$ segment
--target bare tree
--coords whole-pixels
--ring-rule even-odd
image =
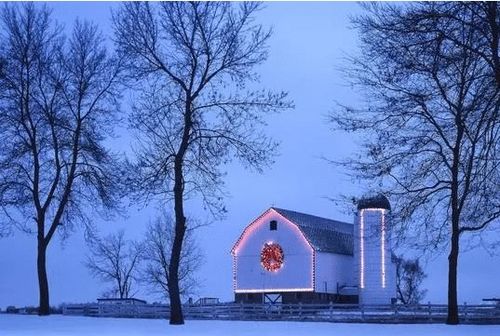
[[[476,29],[467,23],[471,20],[470,4],[454,12],[463,20],[439,20],[439,15],[432,16],[426,25],[420,24],[421,14],[441,8],[432,2],[402,5],[367,5],[368,14],[354,20],[361,39],[361,56],[350,58],[351,66],[345,70],[353,85],[362,89],[367,99],[366,104],[357,108],[342,108],[332,118],[337,127],[349,131],[362,131],[365,135],[362,153],[346,162],[355,177],[370,181],[395,201],[394,235],[402,242],[415,243],[429,252],[449,248],[448,307],[447,324],[458,324],[457,285],[457,272],[460,241],[492,230],[500,215],[500,171],[499,148],[500,144],[499,89],[490,62],[476,53],[474,46],[481,37]],[[460,43],[444,37],[450,30],[451,24]]]
[[[52,22],[49,8],[29,3],[18,5],[5,5],[1,11],[2,34],[0,41],[0,59],[4,59],[2,75],[0,79],[0,128],[3,144],[0,148],[0,205],[3,209],[2,222],[13,224],[25,231],[37,233],[37,266],[39,286],[39,315],[49,315],[49,289],[46,266],[46,251],[57,230],[65,237],[76,224],[85,224],[88,228],[91,222],[85,215],[85,209],[92,207],[94,213],[105,215],[117,205],[116,191],[118,171],[114,166],[114,157],[103,145],[103,141],[110,133],[115,120],[116,100],[119,96],[116,87],[120,64],[108,56],[101,36],[96,27],[88,23],[76,22],[71,36],[65,42],[61,27]]]
[[[112,283],[112,288],[105,294],[108,296],[123,298],[129,298],[135,295],[138,291],[133,291],[134,285],[138,280],[138,274],[143,255],[144,249],[142,245],[125,239],[124,231],[122,230],[117,233],[109,235],[103,239],[96,238],[90,241],[90,254],[87,258],[86,265],[92,274],[100,279],[104,282]]]
[[[419,27],[419,29],[433,29],[437,23],[440,27],[441,38],[449,41],[469,50],[471,52],[482,58],[491,69],[495,78],[497,85],[500,85],[500,54],[499,49],[500,27],[500,3],[493,1],[485,1],[481,2],[441,2],[426,6],[422,6],[415,11],[411,17],[413,24]],[[464,43],[460,29],[455,29],[460,26],[464,26],[470,31],[474,33],[474,41]]]
[[[259,171],[271,162],[277,145],[259,129],[265,124],[264,117],[271,112],[291,107],[284,92],[276,93],[246,88],[257,81],[255,67],[267,59],[267,42],[272,33],[254,22],[254,16],[261,6],[257,3],[243,2],[236,5],[225,2],[166,2],[159,4],[137,3],[124,3],[114,17],[116,47],[126,60],[129,75],[140,82],[140,97],[130,118],[131,126],[137,136],[135,173],[137,177],[135,187],[145,197],[159,196],[173,203],[175,218],[175,233],[169,260],[169,272],[170,324],[184,324],[180,298],[179,269],[186,229],[185,202],[190,197],[200,197],[214,218],[221,217],[226,212],[222,202],[224,173],[222,167],[236,157],[246,165]]]
[[[422,268],[418,259],[406,259],[401,256],[394,256],[396,267],[396,279],[397,299],[402,303],[406,305],[409,304],[418,304],[425,296],[427,290],[421,288],[423,281],[427,276]]]
[[[158,217],[148,226],[145,239],[143,243],[144,249],[144,267],[142,279],[144,283],[148,285],[154,293],[156,293],[167,299],[169,298],[169,267],[170,255],[174,238],[174,224],[170,217],[164,216]],[[203,257],[201,252],[194,238],[192,230],[187,230],[184,237],[183,248],[181,254],[178,274],[180,295],[185,297],[194,293],[199,287],[199,281],[195,276],[202,263]]]

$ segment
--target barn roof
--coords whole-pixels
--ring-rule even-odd
[[[334,253],[348,255],[353,255],[353,226],[352,224],[316,216],[289,210],[271,207],[277,212],[284,217],[298,226],[316,251]]]

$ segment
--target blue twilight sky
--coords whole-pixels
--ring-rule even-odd
[[[356,52],[357,39],[355,31],[349,29],[349,17],[361,11],[357,3],[268,3],[258,16],[258,21],[274,28],[269,59],[259,70],[263,87],[288,91],[297,108],[270,118],[268,130],[282,145],[274,166],[260,175],[246,171],[236,163],[227,166],[226,186],[230,195],[226,200],[228,214],[226,219],[199,230],[198,238],[205,255],[205,261],[199,274],[203,284],[198,295],[232,299],[231,266],[230,249],[244,227],[262,212],[272,205],[340,220],[352,221],[352,215],[343,207],[336,206],[326,197],[337,197],[340,193],[358,195],[364,192],[363,186],[350,181],[342,167],[329,165],[322,157],[334,159],[344,158],[357,150],[353,136],[331,131],[325,116],[334,109],[336,101],[353,104],[361,98],[350,88],[344,85],[338,70],[342,63],[342,54]],[[48,254],[48,263],[51,303],[94,301],[107,287],[91,277],[83,265],[86,249],[82,232],[76,232],[62,244],[58,239],[51,244]],[[38,294],[36,274],[36,237],[17,232],[14,236],[0,241],[0,308],[4,309],[8,305],[36,305]],[[476,250],[461,255],[459,270],[459,300],[471,303],[486,297],[500,296],[500,271],[498,267],[500,256],[492,257],[483,250]],[[70,29],[75,18],[87,19],[99,24],[104,33],[111,34],[110,13],[120,3],[90,2],[58,2],[49,4],[56,19]],[[110,222],[95,219],[103,234],[125,228],[128,239],[141,239],[146,224],[155,213],[151,210],[132,207],[123,219],[119,217]],[[444,253],[426,263],[427,279],[424,284],[428,291],[427,300],[434,302],[445,302],[447,285],[447,259]],[[127,151],[130,146],[128,137],[111,141],[115,149]],[[155,300],[146,291],[137,296]],[[194,206],[187,210],[192,215],[200,214]]]

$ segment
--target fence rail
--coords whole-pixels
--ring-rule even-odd
[[[225,303],[213,305],[186,305],[182,307],[186,319],[240,320],[268,320],[301,321],[348,322],[406,323],[440,323],[445,321],[447,313],[447,306],[438,304],[404,305],[369,305],[347,304],[246,304]],[[63,306],[63,315],[73,315],[103,317],[156,318],[169,318],[169,306],[158,304],[140,304],[130,305],[108,304],[80,304]],[[500,324],[500,305],[469,305],[465,304],[459,306],[459,315],[462,323],[486,324]]]

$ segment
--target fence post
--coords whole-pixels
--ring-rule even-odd
[[[240,302],[240,309],[239,307],[240,313],[240,319],[243,319],[244,317],[243,306],[243,302]]]
[[[468,320],[468,315],[467,306],[467,302],[464,302],[464,321],[467,322]]]
[[[299,302],[299,316],[302,317],[302,302]]]
[[[363,321],[365,320],[364,307],[364,306],[362,303],[360,306],[361,312],[361,316]]]
[[[333,318],[333,305],[332,301],[330,301],[329,306],[329,319],[332,320]]]
[[[398,305],[396,304],[394,304],[394,317],[395,321],[398,321],[399,319]]]
[[[428,317],[430,322],[432,322],[432,310],[431,303],[432,302],[428,301]]]

